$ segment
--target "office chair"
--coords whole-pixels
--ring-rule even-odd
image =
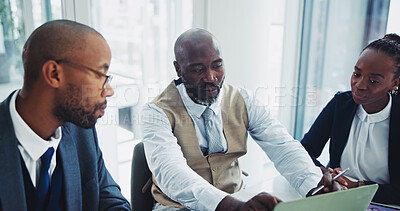
[[[134,148],[131,170],[131,205],[133,211],[151,211],[154,203],[154,200],[151,194],[151,187],[147,188],[144,193],[142,190],[145,185],[151,177],[151,173],[148,167],[144,152],[143,142],[139,142]]]

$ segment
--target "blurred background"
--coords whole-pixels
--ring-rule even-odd
[[[350,77],[362,48],[372,40],[383,37],[385,33],[400,33],[400,0],[201,0],[0,0],[0,100],[5,99],[11,91],[21,88],[23,77],[23,67],[21,59],[21,50],[25,41],[32,31],[46,21],[57,19],[69,19],[92,26],[102,34],[108,42],[112,51],[112,60],[109,72],[115,76],[112,85],[116,94],[109,99],[106,115],[98,121],[97,128],[100,143],[108,169],[120,186],[125,197],[130,200],[130,172],[133,148],[141,139],[140,127],[141,123],[141,107],[160,93],[176,76],[172,63],[174,59],[173,46],[176,39],[181,33],[192,27],[204,28],[214,34],[221,43],[226,72],[226,82],[253,91],[263,106],[269,107],[273,115],[281,121],[295,138],[300,140],[321,110],[337,91],[350,90]],[[271,184],[265,181],[278,175],[272,164],[255,143],[249,141],[249,153],[239,161],[249,175],[245,180],[247,187],[268,188]],[[327,164],[328,160],[326,151],[321,160]]]

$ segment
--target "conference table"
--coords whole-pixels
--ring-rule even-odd
[[[290,201],[303,198],[295,189],[291,187],[289,183],[276,169],[273,164],[257,144],[253,141],[249,141],[247,145],[248,153],[244,156],[239,159],[239,163],[242,169],[245,172],[243,177],[244,183],[243,188],[239,191],[231,195],[243,201],[246,201],[261,192],[266,192],[270,194],[275,196],[283,201]],[[328,151],[321,153],[324,155],[321,155],[323,162],[327,163],[329,159]],[[400,206],[390,205],[399,210],[400,210]],[[391,209],[385,209],[381,208],[380,210],[388,211]]]
[[[294,188],[292,188],[286,179],[278,173],[273,172],[274,176],[268,178],[264,181],[260,181],[258,185],[254,185],[248,186],[244,185],[243,189],[231,195],[243,201],[246,201],[261,192],[266,192],[270,194],[275,196],[283,201],[289,201],[303,198],[297,192]],[[388,205],[376,203],[370,205],[367,211],[391,211],[400,210],[400,206],[394,205]],[[387,206],[389,207],[382,207]]]

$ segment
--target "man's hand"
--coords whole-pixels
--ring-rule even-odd
[[[334,171],[331,169],[326,169],[326,170],[323,174],[323,176],[317,187],[312,189],[308,192],[307,196],[311,196],[312,192],[317,188],[323,185],[325,187],[318,192],[316,194],[328,193],[329,192],[339,191],[345,189],[347,189],[347,187],[343,187],[336,181],[332,181],[332,173],[334,173],[330,171]],[[321,170],[323,170],[322,167]]]
[[[230,211],[228,210],[237,211],[245,211],[249,210],[260,211],[272,211],[274,208],[281,200],[267,193],[263,192],[262,192],[252,198],[246,202],[243,202],[238,200],[231,196],[226,196],[219,204],[216,210],[217,211]]]

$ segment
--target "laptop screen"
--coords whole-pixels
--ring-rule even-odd
[[[378,188],[378,184],[373,184],[351,189],[317,195],[305,198],[292,201],[284,202],[279,203],[274,209],[274,211],[285,211],[289,210],[304,211],[318,211],[322,210],[327,211],[350,210],[367,210],[368,207],[375,193]]]

